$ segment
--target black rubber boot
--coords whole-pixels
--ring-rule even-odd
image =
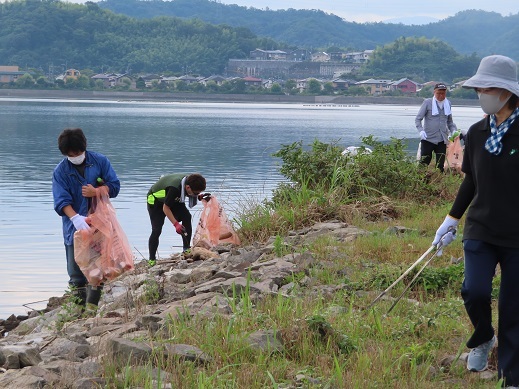
[[[87,295],[87,290],[86,286],[78,286],[70,284],[69,286],[70,290],[70,295],[73,300],[74,303],[80,306],[84,306],[86,305]]]
[[[86,303],[90,305],[98,306],[101,297],[103,286],[103,285],[98,286],[94,286],[88,285],[87,288]]]

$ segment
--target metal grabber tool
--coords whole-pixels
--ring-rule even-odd
[[[392,310],[419,276],[422,272],[427,266],[443,247],[442,241],[444,236],[448,233],[455,231],[455,228],[450,228],[442,237],[437,245],[433,245],[419,258],[399,277],[387,288],[375,298],[371,304],[366,308],[368,309],[372,308],[377,301],[379,300],[389,291],[396,285],[417,266],[432,252],[434,253],[429,257],[425,263],[416,274],[401,294],[395,301],[389,309],[387,313],[390,313]]]

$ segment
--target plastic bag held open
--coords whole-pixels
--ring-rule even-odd
[[[461,144],[459,135],[447,145],[446,157],[445,160],[444,169],[451,169],[461,173],[461,168],[463,157],[463,147]]]
[[[226,214],[223,208],[214,195],[212,195],[208,200],[204,199],[202,200],[203,208],[199,222],[197,226],[193,240],[193,245],[196,247],[201,247],[209,249],[221,243],[232,243],[236,245],[240,245],[240,240]]]
[[[120,275],[124,272],[134,269],[134,263],[132,251],[125,234],[116,217],[116,212],[111,203],[107,194],[103,192],[92,198],[92,202],[89,212],[91,227],[90,231],[84,230],[76,231],[74,235],[74,244],[75,260],[78,265],[91,285],[96,286],[108,280],[112,280]]]

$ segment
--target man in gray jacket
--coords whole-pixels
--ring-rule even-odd
[[[444,167],[446,150],[449,135],[457,130],[452,118],[451,107],[450,101],[446,97],[447,86],[443,83],[439,83],[434,86],[434,97],[425,99],[415,119],[415,125],[420,134],[420,150],[420,159],[421,163],[428,166],[432,159],[432,153],[435,152],[436,166],[443,173]]]

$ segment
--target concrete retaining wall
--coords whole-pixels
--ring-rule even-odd
[[[0,89],[0,97],[47,99],[68,99],[136,101],[210,102],[265,103],[292,103],[315,104],[338,104],[353,105],[380,104],[407,105],[421,105],[423,98],[417,97],[382,97],[360,96],[356,97],[342,96],[311,96],[299,95],[289,96],[285,95],[221,94],[195,93],[172,93],[150,92],[103,91],[44,90],[23,89]],[[461,99],[449,99],[453,105],[475,106],[479,105],[477,100]]]

